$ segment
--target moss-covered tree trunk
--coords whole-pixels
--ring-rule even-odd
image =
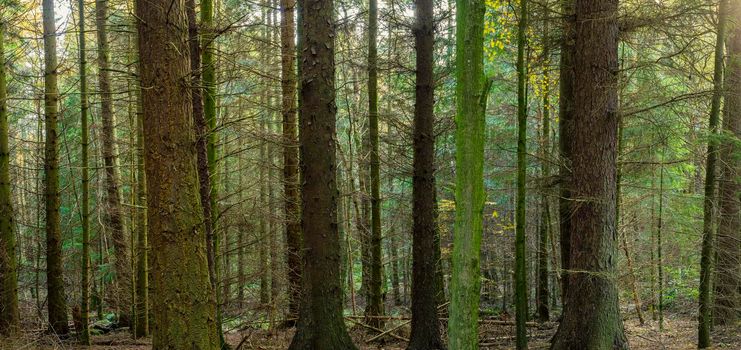
[[[331,349],[335,350],[356,349],[346,330],[342,315],[342,291],[340,277],[340,254],[341,244],[338,231],[337,212],[338,191],[336,181],[336,123],[334,41],[334,0],[311,0],[303,2],[300,8],[301,23],[300,40],[302,47],[300,51],[300,133],[302,188],[302,229],[305,247],[303,259],[304,263],[303,279],[304,297],[296,333],[289,347],[294,350]]]
[[[58,132],[58,109],[59,95],[57,83],[58,68],[56,48],[56,27],[53,0],[43,0],[44,60],[45,103],[44,107],[45,119],[45,143],[44,160],[45,182],[46,234],[47,295],[48,317],[50,331],[60,335],[66,335],[69,331],[66,298],[63,279],[62,240],[60,222],[59,157]]]
[[[286,240],[286,255],[288,290],[288,311],[286,319],[292,319],[298,316],[301,297],[301,238],[298,141],[296,91],[296,56],[294,12],[297,0],[280,0],[281,18],[281,60],[282,74],[281,78],[282,96],[283,150],[283,171],[284,205]],[[288,321],[286,326],[293,326],[294,322]]]
[[[727,19],[726,15],[728,0],[721,0],[718,9],[718,19],[715,48],[713,86],[714,84],[709,123],[709,130],[712,136],[708,142],[708,152],[705,169],[706,173],[705,179],[702,247],[700,269],[698,330],[698,348],[706,348],[710,346],[711,311],[712,305],[712,263],[714,254],[713,250],[716,222],[716,204],[718,145],[718,135],[720,123],[721,106],[723,95],[723,80],[725,36]]]
[[[219,336],[217,331],[215,298],[209,278],[202,207],[199,200],[195,135],[192,125],[192,103],[191,98],[188,26],[184,1],[156,0],[145,1],[139,0],[137,6],[142,93],[144,137],[148,203],[148,219],[152,252],[152,279],[153,349],[219,349]]]
[[[483,37],[485,6],[483,0],[457,0],[456,15],[456,164],[455,196],[456,206],[453,242],[450,316],[448,328],[450,348],[459,350],[478,349],[478,321],[480,294],[480,250],[483,225],[483,208],[485,197],[483,182],[483,164],[484,152],[486,95],[483,65]]]
[[[129,242],[123,222],[115,146],[116,142],[116,136],[114,130],[113,104],[110,78],[109,47],[107,29],[108,7],[108,0],[96,0],[96,24],[98,44],[97,48],[98,76],[99,91],[101,104],[100,111],[102,121],[101,140],[105,174],[104,184],[106,193],[105,198],[105,210],[108,227],[111,233],[115,252],[114,264],[116,273],[116,289],[114,293],[114,307],[118,309],[119,325],[129,325],[131,321],[132,303],[132,274],[130,260]]]
[[[82,246],[81,259],[81,274],[80,287],[81,291],[80,316],[81,329],[82,333],[78,335],[80,342],[86,345],[90,345],[89,313],[90,291],[90,244],[89,199],[89,145],[88,112],[87,67],[86,49],[85,28],[85,8],[83,0],[78,0],[79,20],[79,67],[80,89],[81,167],[82,198],[81,203]]]
[[[439,257],[435,252],[438,248],[436,221],[435,186],[434,81],[434,7],[433,0],[418,0],[417,6],[414,31],[416,56],[416,78],[413,140],[414,144],[413,175],[412,195],[413,199],[412,256],[412,315],[410,340],[407,350],[433,350],[445,348],[441,339],[437,309],[439,288],[437,276]]]
[[[728,59],[726,85],[726,111],[723,122],[723,139],[720,149],[719,214],[719,221],[717,237],[717,264],[714,284],[715,292],[715,323],[721,325],[734,325],[741,316],[741,239],[741,204],[739,194],[741,190],[741,148],[738,141],[741,133],[741,1],[732,0],[728,9],[729,28],[728,37]]]
[[[521,350],[527,348],[527,335],[526,322],[528,318],[528,298],[526,252],[526,221],[527,203],[526,185],[527,167],[527,90],[527,60],[525,53],[527,42],[527,0],[520,0],[520,6],[517,45],[518,49],[517,62],[517,100],[518,109],[517,118],[518,122],[517,155],[517,162],[515,230],[515,287],[516,349]]]
[[[618,0],[576,0],[575,5],[576,36],[573,66],[574,78],[572,89],[574,99],[570,190],[572,198],[580,204],[571,207],[570,224],[570,248],[569,273],[563,277],[568,279],[563,317],[552,344],[552,349],[628,349],[618,305],[618,293],[616,283],[617,244],[616,215],[616,170],[618,115],[617,75],[619,66],[617,53],[618,35]]]
[[[5,25],[2,19],[0,19],[0,336],[8,336],[18,332],[20,320],[18,298],[18,281],[16,257],[16,243],[14,225],[15,227],[9,170],[10,166],[9,130],[7,107],[7,99],[5,71],[4,35]]]

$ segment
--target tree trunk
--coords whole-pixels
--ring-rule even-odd
[[[45,105],[45,154],[44,158],[45,176],[46,231],[47,300],[50,331],[63,336],[69,332],[66,298],[63,275],[62,240],[60,222],[60,204],[58,138],[58,110],[59,94],[57,84],[58,69],[56,47],[56,28],[54,10],[54,0],[43,0],[44,57]]]
[[[81,150],[81,160],[82,176],[81,180],[82,186],[81,220],[82,232],[81,273],[81,279],[80,283],[81,293],[80,318],[79,322],[81,327],[79,337],[81,344],[90,345],[89,313],[90,305],[90,250],[89,246],[90,238],[89,205],[89,159],[88,101],[87,78],[87,66],[86,51],[85,28],[85,15],[84,0],[78,0],[79,20],[79,64],[80,86]]]
[[[527,0],[520,0],[520,7],[518,35],[517,76],[518,115],[517,168],[517,183],[515,232],[515,285],[516,331],[516,349],[521,350],[527,348],[527,333],[526,324],[528,317],[528,289],[527,285],[526,250],[526,202],[527,198],[526,189],[527,163],[527,80],[527,60],[525,53],[527,42]]]
[[[574,76],[575,35],[574,0],[561,0],[561,11],[563,15],[560,64],[559,109],[559,150],[560,156],[559,165],[560,189],[559,202],[559,228],[561,255],[561,292],[562,308],[566,309],[565,298],[568,288],[570,268],[570,236],[571,232],[570,219],[572,214],[570,180],[571,182],[571,172],[574,106],[575,101],[573,96]]]
[[[719,205],[719,223],[718,227],[716,280],[713,284],[715,288],[715,303],[714,314],[716,323],[724,325],[735,325],[741,313],[741,218],[739,214],[741,208],[740,196],[741,190],[741,180],[738,176],[741,172],[741,159],[739,155],[740,149],[738,142],[741,135],[741,58],[741,2],[731,0],[729,9],[730,29],[728,40],[728,59],[726,87],[726,111],[723,122],[723,128],[724,138],[720,147],[720,158]]]
[[[337,219],[336,144],[335,68],[334,57],[334,0],[314,0],[303,3],[300,8],[302,29],[299,40],[303,48],[300,52],[300,115],[301,131],[300,135],[301,155],[300,160],[302,179],[302,230],[305,244],[303,280],[305,292],[298,326],[289,348],[293,350],[328,349],[356,349],[346,330],[342,315],[340,269],[340,245]]]
[[[136,312],[137,318],[134,336],[138,338],[145,337],[149,335],[149,264],[148,258],[149,254],[148,239],[147,200],[147,189],[144,142],[143,127],[143,116],[141,90],[139,86],[137,86],[136,96],[137,100],[137,135],[136,139],[137,155],[137,202],[140,207],[137,211],[137,238],[138,252],[137,261]]]
[[[573,65],[574,79],[572,88],[574,100],[572,151],[570,188],[572,198],[579,201],[579,205],[571,208],[570,223],[570,273],[564,277],[569,280],[566,292],[564,315],[552,344],[552,349],[628,349],[618,306],[618,293],[616,285],[617,235],[616,224],[616,167],[618,116],[618,99],[617,86],[618,58],[617,54],[618,34],[618,0],[577,0],[575,8],[576,35]]]
[[[217,332],[216,305],[214,294],[209,278],[209,272],[206,254],[206,235],[203,223],[203,213],[199,199],[196,160],[196,138],[192,125],[192,105],[191,86],[186,78],[190,70],[186,9],[182,1],[157,0],[145,1],[137,2],[141,75],[142,92],[144,141],[147,147],[145,156],[148,200],[148,217],[152,250],[153,314],[153,349],[219,349],[219,336]]]
[[[132,290],[131,280],[132,274],[130,262],[129,244],[123,222],[115,148],[116,139],[114,129],[112,95],[110,81],[109,56],[109,50],[107,30],[108,0],[96,0],[96,21],[98,45],[98,78],[100,94],[102,125],[102,150],[105,172],[105,187],[106,191],[105,202],[106,217],[114,244],[116,280],[117,289],[114,293],[115,306],[118,310],[119,325],[130,325],[132,308],[131,302]]]
[[[456,18],[456,165],[455,196],[456,208],[452,260],[451,298],[449,328],[449,348],[466,350],[478,348],[478,321],[480,294],[480,251],[483,226],[483,208],[485,197],[483,182],[483,164],[484,152],[486,99],[487,95],[483,66],[483,35],[485,10],[484,1],[478,0],[457,0]]]
[[[0,19],[0,335],[9,336],[18,332],[20,320],[18,298],[18,281],[16,257],[16,244],[14,215],[12,201],[11,187],[9,171],[10,165],[9,131],[8,116],[6,102],[7,98],[6,87],[4,49],[4,34],[5,24]]]
[[[413,193],[413,204],[412,253],[413,257],[412,270],[412,315],[410,341],[407,350],[425,350],[446,349],[441,339],[437,308],[439,286],[437,276],[439,262],[435,245],[440,242],[436,237],[435,170],[434,95],[434,62],[433,58],[434,46],[434,0],[418,0],[415,25],[413,31],[415,38],[416,62],[416,76],[414,126]]]
[[[726,13],[728,4],[728,0],[721,0],[718,9],[718,20],[715,49],[713,85],[714,84],[709,123],[709,130],[711,134],[708,144],[708,153],[705,166],[706,170],[704,194],[703,228],[699,296],[698,343],[698,348],[706,348],[710,346],[711,309],[712,303],[711,289],[712,281],[712,263],[714,255],[713,248],[715,236],[716,214],[716,202],[718,143],[717,137],[719,130],[721,107],[723,92],[724,50],[727,18]]]
[[[550,318],[550,310],[549,306],[550,292],[549,280],[550,276],[549,271],[549,260],[550,210],[549,196],[550,192],[550,185],[546,185],[541,190],[541,215],[538,236],[537,267],[537,283],[536,302],[538,317],[541,322],[547,322]],[[544,184],[550,183],[550,149],[551,145],[550,136],[550,111],[551,107],[550,100],[550,43],[548,42],[549,24],[548,19],[544,19],[544,31],[543,38],[544,42],[543,55],[545,61],[543,71],[544,83],[541,138],[540,151],[542,159],[541,164],[542,180]]]
[[[286,237],[286,253],[288,292],[288,313],[286,319],[292,319],[298,317],[301,294],[301,236],[300,207],[298,138],[296,100],[296,73],[295,69],[296,57],[294,11],[297,0],[280,0],[281,20],[282,112],[283,134],[283,157],[284,161],[283,170],[285,223]],[[289,322],[286,326],[293,326],[295,322]]]

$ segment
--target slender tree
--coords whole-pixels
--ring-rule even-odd
[[[119,313],[119,323],[123,325],[129,325],[131,321],[130,317],[132,310],[131,299],[132,295],[132,274],[130,260],[129,240],[126,235],[122,214],[117,165],[117,158],[115,149],[116,137],[114,130],[113,103],[110,78],[110,65],[107,23],[108,15],[108,0],[96,0],[96,21],[98,45],[98,81],[100,93],[102,128],[101,139],[105,173],[106,202],[105,206],[107,222],[111,232],[115,253],[115,264],[117,290],[115,292],[115,305]]]
[[[741,315],[741,177],[741,148],[738,141],[741,136],[741,59],[741,1],[731,0],[728,9],[729,29],[727,43],[728,47],[728,58],[725,105],[727,109],[723,121],[723,141],[720,147],[719,220],[716,248],[717,264],[714,285],[715,289],[714,310],[716,325],[735,325]]]
[[[708,154],[705,168],[706,172],[704,194],[704,206],[702,248],[700,270],[698,340],[698,348],[706,348],[710,346],[711,305],[712,266],[714,238],[715,234],[716,193],[717,183],[718,135],[720,123],[721,106],[723,95],[723,79],[725,35],[727,19],[726,15],[728,0],[721,0],[719,4],[714,63],[713,92],[709,121],[709,129],[711,136],[708,142]]]
[[[79,20],[79,65],[80,87],[81,150],[82,188],[81,213],[82,239],[81,266],[81,302],[80,307],[81,315],[80,319],[82,332],[79,336],[81,342],[86,345],[90,345],[89,313],[90,291],[90,251],[89,244],[90,240],[89,203],[89,158],[88,101],[87,78],[87,65],[86,50],[85,27],[85,8],[84,0],[78,0]]]
[[[528,316],[528,295],[526,261],[526,244],[525,227],[526,221],[525,217],[527,209],[526,205],[527,145],[527,63],[525,53],[527,42],[527,30],[528,26],[527,19],[527,0],[521,0],[518,30],[518,45],[517,66],[518,78],[517,85],[518,107],[517,176],[517,185],[515,227],[515,294],[516,328],[516,349],[527,349],[527,334],[526,323]]]
[[[199,201],[195,136],[192,126],[192,103],[188,75],[190,71],[188,28],[186,7],[182,1],[156,0],[139,0],[136,7],[138,22],[143,114],[147,190],[148,220],[152,253],[152,279],[153,349],[219,349],[219,336],[217,330],[215,297],[209,280],[203,212]]]
[[[297,0],[280,0],[281,14],[281,61],[282,73],[281,77],[282,97],[283,155],[284,210],[285,214],[287,278],[288,282],[288,313],[286,319],[292,319],[298,317],[301,294],[301,239],[298,140],[296,94],[296,53],[294,12]],[[287,326],[293,326],[294,322],[288,321]]]
[[[570,188],[572,196],[579,204],[571,208],[570,223],[570,252],[569,269],[574,270],[565,276],[568,280],[563,318],[552,344],[552,349],[628,349],[618,306],[618,296],[616,284],[617,233],[615,225],[616,165],[618,120],[617,109],[618,104],[617,83],[618,57],[617,53],[618,35],[618,0],[575,0],[575,16],[576,30],[573,63],[574,79],[572,88],[574,100],[572,151]]]
[[[300,7],[301,28],[300,33],[300,98],[299,107],[301,132],[299,136],[301,151],[300,163],[302,178],[302,229],[305,247],[303,258],[304,268],[302,276],[304,295],[297,330],[288,349],[292,350],[333,349],[337,350],[356,349],[346,330],[342,316],[340,269],[340,255],[341,243],[339,239],[337,216],[336,151],[336,122],[334,40],[334,0],[310,0],[302,3]]]
[[[436,235],[435,172],[434,95],[434,5],[433,0],[417,0],[414,31],[416,54],[416,74],[414,132],[413,187],[412,191],[413,203],[412,253],[413,257],[412,270],[412,315],[410,340],[407,350],[427,350],[446,349],[440,335],[437,307],[438,290],[436,274],[439,262],[435,253],[437,241]]]
[[[46,248],[48,320],[51,331],[59,335],[66,335],[69,331],[66,298],[63,276],[62,247],[62,241],[59,210],[60,206],[58,138],[58,107],[59,95],[57,83],[58,70],[56,47],[56,29],[53,0],[43,0],[42,4],[43,16],[44,41],[45,121],[45,150],[44,155],[46,211]]]
[[[544,322],[550,319],[549,301],[550,297],[549,274],[549,238],[551,227],[550,201],[549,196],[550,189],[547,184],[542,190],[541,201],[541,213],[538,236],[538,248],[537,253],[538,269],[536,302],[538,317],[540,321]],[[544,18],[543,23],[543,55],[544,59],[543,68],[544,89],[542,101],[542,117],[541,132],[540,153],[542,158],[541,167],[542,178],[546,181],[550,181],[550,155],[551,141],[550,136],[551,102],[550,57],[549,18]],[[548,6],[548,2],[546,2],[546,10]]]
[[[378,116],[378,96],[377,53],[378,9],[377,0],[369,0],[368,40],[368,89],[369,123],[370,159],[371,215],[370,259],[369,299],[366,306],[365,315],[370,317],[366,322],[377,328],[383,328],[383,320],[377,317],[384,315],[384,310],[382,290],[383,286],[382,265],[382,250],[380,183],[380,174]]]
[[[8,120],[5,69],[4,36],[5,24],[0,17],[0,335],[11,335],[18,332],[20,320],[18,298],[18,281],[16,255],[16,247],[14,214],[13,210],[9,170],[10,166],[9,127]]]
[[[483,208],[485,197],[483,182],[483,169],[485,126],[485,111],[489,84],[485,84],[483,65],[483,35],[485,8],[483,0],[457,0],[456,17],[456,164],[455,196],[456,206],[453,244],[450,316],[448,328],[449,336],[449,346],[453,349],[465,350],[478,348],[478,321],[480,294],[480,251],[483,226]]]

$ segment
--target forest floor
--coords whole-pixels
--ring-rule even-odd
[[[625,321],[626,334],[632,349],[656,349],[679,350],[696,348],[696,321],[688,315],[667,315],[663,332],[658,332],[658,322],[651,321],[645,325],[640,325],[637,320],[632,318]],[[35,349],[52,350],[62,349],[69,350],[149,350],[152,342],[148,339],[132,340],[127,332],[119,331],[104,335],[93,337],[93,347],[83,347],[69,341],[60,342],[48,336],[35,336],[28,334],[24,337],[9,343],[0,344],[0,349],[27,350]],[[293,330],[270,331],[259,329],[247,329],[242,331],[227,333],[227,341],[235,350],[238,345],[240,350],[252,349],[261,350],[278,350],[287,348],[293,334]],[[350,328],[350,333],[360,350],[382,349],[387,350],[398,350],[406,348],[406,341],[397,338],[408,338],[409,327],[405,320],[397,320],[388,323],[386,329],[401,326],[394,333],[395,337],[385,335],[370,342],[367,341],[380,333],[357,325]],[[514,349],[514,328],[508,321],[496,323],[483,322],[480,327],[481,341],[480,349]],[[529,349],[547,349],[557,326],[555,321],[541,324],[529,323]],[[732,329],[716,329],[714,335],[715,349],[741,349],[741,333],[737,327]]]

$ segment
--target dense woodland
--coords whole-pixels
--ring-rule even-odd
[[[304,350],[387,349],[644,349],[741,348],[741,0],[0,0],[0,349],[281,349]]]

